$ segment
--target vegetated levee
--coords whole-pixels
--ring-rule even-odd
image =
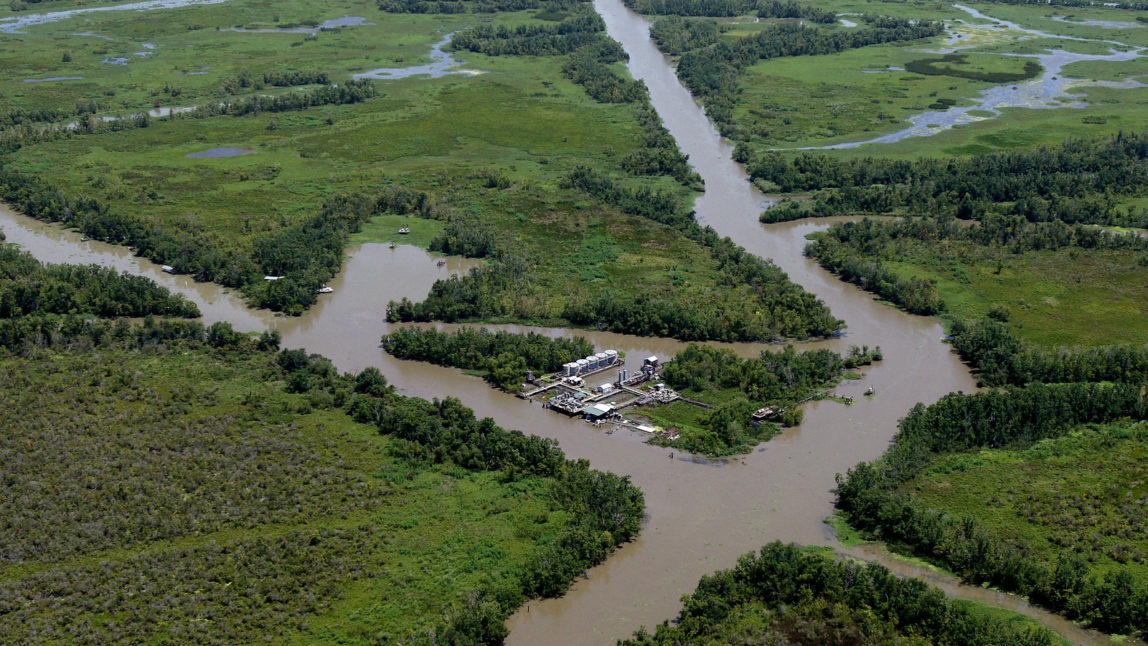
[[[946,598],[944,594],[917,579],[899,578],[879,565],[834,560],[829,554],[775,542],[742,557],[734,568],[703,577],[694,592],[684,598],[684,608],[673,624],[664,621],[652,634],[641,628],[632,638],[618,642],[624,646],[644,646],[691,643],[734,643],[764,639],[771,643],[818,643],[887,644],[1049,645],[1058,643],[1055,635],[1035,622],[1019,622],[986,612],[972,604]]]
[[[43,307],[0,322],[0,363],[5,489],[0,564],[0,614],[6,639],[18,642],[143,642],[158,638],[220,644],[256,642],[270,636],[308,641],[414,639],[493,643],[505,636],[504,617],[527,598],[559,594],[575,576],[636,534],[643,511],[643,495],[625,478],[591,470],[585,461],[568,461],[552,441],[503,430],[451,398],[434,402],[398,395],[375,368],[341,376],[327,359],[299,350],[279,350],[277,332],[251,339],[223,323],[146,319],[142,323],[55,315]]]
[[[10,130],[3,166],[3,196],[35,217],[64,221],[100,239],[134,246],[139,253],[182,273],[240,288],[251,304],[297,314],[314,302],[318,289],[338,271],[349,236],[380,214],[402,214],[437,220],[434,250],[488,259],[475,273],[438,284],[423,303],[399,302],[389,307],[392,320],[503,321],[581,326],[686,339],[759,340],[830,335],[842,325],[820,302],[786,279],[784,273],[692,222],[686,202],[701,182],[649,106],[645,88],[617,70],[625,54],[602,33],[602,21],[583,3],[531,6],[539,12],[502,11],[520,6],[464,3],[440,6],[384,4],[386,11],[444,10],[433,18],[414,13],[298,39],[290,34],[260,34],[275,44],[268,59],[307,64],[297,72],[278,70],[262,59],[240,68],[211,50],[208,75],[161,83],[148,99],[159,102],[193,99],[201,108],[169,118],[133,117],[104,122],[99,99],[82,92],[26,97],[9,119],[53,118],[72,109],[83,115],[74,129],[24,123]],[[365,37],[405,26],[435,43],[442,20],[458,28],[453,48],[491,74],[445,79],[346,82],[346,62],[331,54],[342,47],[402,59],[399,47]],[[171,27],[154,34],[158,48],[208,41],[225,51],[239,49],[240,35],[229,32],[190,35]],[[207,142],[240,144],[258,154],[225,159],[187,160]],[[124,94],[123,104],[146,106],[133,87],[116,83],[107,91]],[[609,196],[573,180],[585,166],[595,168],[595,189],[610,186]],[[188,12],[197,27],[224,22],[212,12]],[[270,88],[297,86],[301,89],[261,95]],[[26,37],[36,48],[47,45],[34,35]],[[132,68],[150,72],[151,58]],[[654,210],[630,208],[645,200]]]

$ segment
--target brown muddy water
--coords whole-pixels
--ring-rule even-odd
[[[132,256],[127,249],[81,239],[78,234],[19,215],[0,205],[0,229],[39,259],[50,262],[97,263],[148,277],[196,301],[207,323],[224,320],[243,330],[279,329],[287,347],[303,347],[331,358],[342,371],[356,371],[373,364],[404,393],[430,398],[456,396],[482,416],[491,416],[502,426],[557,439],[570,458],[587,458],[594,467],[629,475],[645,493],[649,513],[641,535],[579,581],[560,599],[533,602],[510,619],[510,644],[606,644],[677,615],[681,595],[693,590],[700,576],[734,565],[738,556],[774,540],[838,547],[831,529],[823,521],[832,511],[834,475],[885,452],[898,420],[916,402],[932,402],[948,392],[975,389],[974,379],[940,339],[944,332],[934,320],[906,315],[841,282],[801,255],[805,235],[830,223],[805,221],[763,226],[756,219],[766,198],[754,191],[703,113],[679,84],[669,64],[649,41],[647,21],[625,9],[619,0],[595,0],[611,34],[629,51],[631,72],[648,84],[655,107],[705,180],[708,192],[697,202],[698,218],[761,256],[774,259],[797,282],[823,299],[849,325],[843,338],[801,345],[846,350],[850,344],[881,345],[886,359],[837,389],[842,395],[874,385],[876,397],[858,397],[853,407],[826,400],[806,404],[804,423],[777,436],[748,455],[717,463],[643,444],[644,434],[622,431],[608,434],[489,388],[484,382],[455,370],[393,359],[379,348],[379,337],[392,328],[384,321],[386,302],[405,296],[422,299],[436,279],[464,271],[473,263],[449,257],[441,268],[436,257],[414,247],[369,244],[351,248],[345,269],[307,315],[292,319],[246,308],[236,295],[217,286],[163,273],[158,265]],[[893,561],[877,551],[852,550],[858,557],[882,561],[901,574],[924,576],[951,594],[1033,614],[1076,643],[1107,643],[1107,638],[1028,606],[1020,598],[959,584],[952,578]],[[633,357],[671,355],[684,345],[677,341],[560,329],[542,329],[547,335],[584,335],[600,348],[615,348]],[[749,357],[769,345],[735,343],[736,352]]]

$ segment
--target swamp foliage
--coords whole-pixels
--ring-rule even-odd
[[[774,151],[753,158],[743,148],[739,155],[752,179],[772,182],[783,193],[814,192],[811,200],[765,211],[761,220],[771,222],[815,216],[866,214],[944,214],[967,220],[982,218],[984,214],[1017,215],[1029,221],[1145,226],[1148,216],[1119,208],[1117,197],[1143,197],[1148,183],[1148,133],[1140,132],[1089,139],[1069,139],[1061,145],[991,152],[959,158],[923,158],[913,161],[876,157],[842,160],[827,155],[804,152],[788,157]]]
[[[484,328],[465,328],[447,333],[430,329],[402,328],[382,337],[382,346],[385,351],[398,358],[428,362],[433,364],[483,372],[486,380],[496,387],[512,392],[520,390],[528,369],[539,376],[560,370],[563,364],[595,353],[593,345],[583,337],[567,338],[552,338],[536,333],[521,334],[501,331],[491,332]]]
[[[1037,383],[971,395],[952,393],[929,407],[918,404],[900,423],[893,447],[876,463],[862,463],[837,480],[838,505],[851,525],[946,567],[971,583],[987,584],[1023,594],[1050,609],[1103,630],[1120,634],[1141,633],[1148,627],[1148,585],[1119,564],[1094,574],[1078,550],[1041,550],[1032,544],[988,530],[980,517],[993,514],[981,504],[966,506],[966,514],[928,505],[912,495],[916,481],[928,467],[951,456],[970,455],[989,449],[1020,450],[1045,440],[1063,437],[1083,424],[1106,424],[1124,419],[1143,420],[1148,414],[1148,403],[1141,382],[1044,384]],[[1143,523],[1133,521],[1144,514],[1141,505],[1121,498],[1099,503],[1094,519],[1113,513],[1132,534],[1121,535],[1143,544]],[[1085,522],[1084,535],[1096,530]],[[1065,486],[1074,487],[1074,478],[1068,476]]]
[[[963,260],[996,261],[995,274],[1000,275],[1006,262],[1025,262],[1026,256],[1068,249],[1071,256],[1081,252],[1111,251],[1125,258],[1134,268],[1137,254],[1148,260],[1148,241],[1134,235],[1115,235],[1078,222],[1070,224],[1060,219],[1033,222],[1018,214],[1003,215],[985,211],[973,226],[964,226],[955,217],[943,215],[887,220],[867,219],[834,225],[805,247],[805,254],[814,258],[824,267],[845,280],[866,289],[914,314],[933,315],[946,310],[946,303],[934,280],[895,270],[891,263],[940,264],[948,257],[957,256]],[[960,282],[970,283],[968,272],[954,274]]]
[[[300,350],[280,350],[277,332],[252,338],[226,324],[145,318],[142,323],[41,313],[0,320],[0,398],[5,412],[0,450],[8,455],[0,507],[0,610],[7,638],[24,643],[44,641],[141,643],[172,638],[206,644],[251,643],[272,634],[324,641],[422,640],[429,643],[497,643],[506,635],[505,617],[528,598],[560,594],[571,579],[638,533],[643,496],[626,478],[591,470],[585,461],[568,461],[553,441],[504,430],[451,399],[429,401],[398,395],[376,368],[340,375],[328,359]]]
[[[95,265],[44,264],[15,246],[3,244],[4,236],[0,231],[0,319],[10,319],[33,314],[77,314],[104,317],[141,317],[150,315],[193,318],[201,315],[196,305],[180,295],[173,294],[148,279],[131,275]]]
[[[632,638],[619,642],[624,646],[651,646],[704,643],[837,644],[916,646],[937,644],[1038,646],[1056,644],[1051,631],[1035,625],[1010,623],[1006,618],[978,613],[918,579],[900,578],[879,565],[835,560],[827,554],[775,542],[740,558],[734,568],[703,577],[694,592],[684,597],[684,607],[674,623],[664,622],[651,634],[643,627]]]

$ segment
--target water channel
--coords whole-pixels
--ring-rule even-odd
[[[286,345],[325,354],[344,372],[375,365],[405,393],[429,398],[457,396],[480,416],[491,416],[502,426],[557,439],[570,458],[588,458],[594,467],[630,475],[646,496],[648,516],[640,536],[578,582],[563,598],[532,603],[510,619],[510,644],[604,644],[676,615],[681,595],[692,590],[701,576],[735,564],[737,557],[773,540],[837,547],[832,530],[823,522],[832,510],[834,476],[862,460],[876,459],[887,447],[899,419],[915,402],[932,402],[948,392],[975,389],[974,379],[940,339],[944,331],[934,320],[908,315],[878,303],[869,295],[838,280],[801,255],[805,234],[828,226],[829,221],[803,221],[765,226],[756,221],[765,197],[753,190],[731,153],[648,37],[648,23],[615,0],[594,0],[612,35],[630,54],[630,71],[648,85],[654,106],[706,182],[707,192],[697,201],[698,218],[762,257],[773,258],[793,279],[818,296],[849,326],[844,337],[802,345],[846,350],[850,344],[881,345],[886,359],[840,389],[877,387],[878,395],[848,407],[829,400],[807,404],[804,423],[763,444],[753,454],[716,464],[644,444],[639,434],[620,431],[610,435],[494,390],[459,371],[393,359],[379,349],[379,337],[390,329],[383,319],[388,299],[424,297],[435,279],[466,270],[468,261],[450,258],[440,267],[436,257],[416,248],[365,244],[352,249],[344,271],[328,284],[335,289],[301,318],[285,318],[246,308],[237,296],[215,285],[163,273],[157,265],[131,255],[127,249],[81,239],[78,234],[22,216],[0,205],[0,225],[9,239],[44,261],[101,264],[148,277],[196,301],[207,323],[224,320],[243,330],[280,329]],[[861,549],[854,555],[884,562],[899,573],[925,577],[951,594],[1033,614],[1076,643],[1105,644],[1108,638],[1031,607],[1017,597],[959,584],[951,578],[888,559],[882,553]],[[546,334],[587,336],[597,347],[619,349],[634,357],[672,354],[683,345],[671,340],[547,328]],[[739,354],[752,355],[767,345],[736,344]]]

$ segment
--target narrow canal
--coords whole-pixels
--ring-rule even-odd
[[[869,295],[841,282],[801,255],[805,235],[828,224],[800,222],[763,227],[756,218],[766,198],[754,191],[724,144],[648,37],[648,22],[624,8],[620,0],[595,0],[611,35],[628,50],[632,74],[647,83],[656,109],[704,179],[708,190],[697,202],[698,218],[764,258],[771,258],[797,282],[820,297],[849,326],[843,338],[810,344],[844,351],[851,344],[881,345],[886,359],[859,380],[841,385],[843,395],[873,385],[879,394],[848,407],[829,401],[808,404],[803,425],[786,431],[746,456],[715,464],[643,444],[640,435],[622,431],[609,435],[496,391],[459,371],[392,359],[379,348],[379,337],[390,329],[383,319],[387,301],[405,296],[421,300],[435,279],[466,270],[467,262],[451,258],[441,267],[435,257],[413,248],[366,244],[352,249],[345,269],[330,285],[335,289],[302,318],[284,318],[246,308],[239,298],[220,287],[162,273],[159,267],[118,247],[80,239],[80,235],[18,215],[0,204],[0,226],[9,238],[46,262],[100,263],[148,277],[193,299],[204,313],[204,322],[229,321],[242,330],[280,329],[287,347],[303,347],[330,357],[342,371],[356,371],[375,364],[402,392],[427,398],[453,396],[501,425],[557,439],[570,458],[587,458],[594,467],[629,475],[645,493],[649,514],[641,536],[575,584],[564,598],[532,603],[512,618],[509,644],[606,644],[677,614],[681,595],[692,590],[702,575],[734,565],[737,557],[775,539],[814,545],[837,545],[824,520],[832,511],[834,476],[861,461],[876,458],[887,448],[899,418],[916,402],[930,402],[949,392],[975,389],[974,379],[940,339],[943,333],[935,321],[905,314],[875,302]],[[1030,613],[1077,643],[1107,643],[1107,638],[1032,608],[1018,598],[959,584],[950,578],[890,561],[886,563],[902,574],[922,575],[952,594]],[[683,345],[671,340],[548,328],[545,334],[587,336],[597,347],[619,349],[634,357],[674,354]],[[747,357],[767,346],[741,343],[734,348]],[[880,553],[856,553],[866,559],[886,560]]]

